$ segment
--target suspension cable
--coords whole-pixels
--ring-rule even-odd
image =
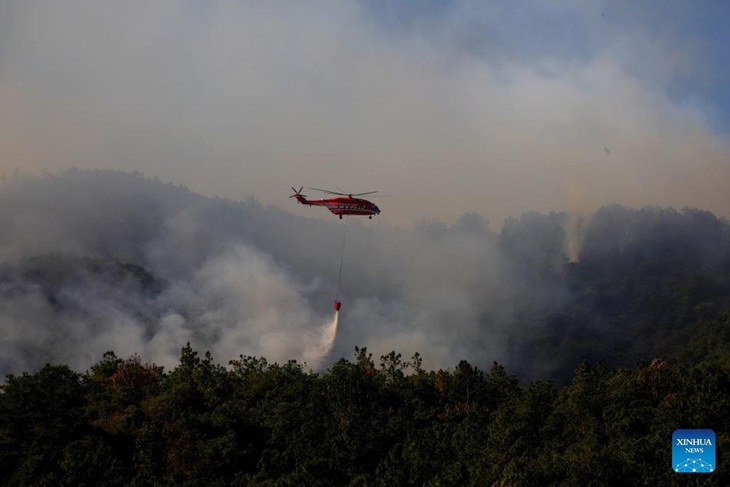
[[[346,215],[345,223],[345,227],[341,251],[341,256],[338,277],[338,281],[336,295],[336,300],[339,300],[339,295],[341,283],[342,269],[344,257],[345,244],[346,240],[347,232],[347,227],[349,220],[349,215]]]

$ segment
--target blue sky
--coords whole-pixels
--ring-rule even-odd
[[[278,2],[162,0],[158,2],[68,1],[29,1],[0,3],[0,174],[59,171],[72,166],[135,170],[206,194],[242,199],[252,196],[266,204],[286,206],[289,186],[342,187],[355,192],[377,190],[394,196],[383,202],[379,224],[408,226],[425,219],[451,223],[472,210],[486,217],[494,229],[507,216],[527,211],[590,211],[604,204],[696,206],[730,217],[730,199],[726,195],[730,174],[730,71],[728,60],[730,3],[719,0],[661,1],[362,1]],[[298,214],[316,216],[305,208],[291,207]]]

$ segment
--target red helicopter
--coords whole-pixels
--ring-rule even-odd
[[[378,193],[374,191],[362,193],[350,194],[343,192],[336,192],[314,188],[309,188],[329,194],[341,196],[333,198],[316,200],[307,200],[306,195],[302,195],[303,185],[298,191],[293,187],[294,194],[289,197],[296,198],[299,203],[311,206],[324,206],[341,219],[343,215],[367,215],[370,220],[372,216],[380,213],[378,206],[367,200],[355,197]]]

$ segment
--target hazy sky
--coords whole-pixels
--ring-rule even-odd
[[[379,201],[382,223],[408,226],[422,219],[454,222],[459,214],[476,210],[498,228],[504,217],[528,210],[592,210],[603,204],[696,206],[730,217],[730,67],[728,62],[730,3],[723,1],[482,1],[206,1],[25,0],[0,2],[0,176],[72,167],[135,170],[207,194],[242,200],[250,196],[301,214],[327,216],[322,209],[299,208],[288,198],[291,186],[341,187],[354,192],[378,190],[393,197]]]

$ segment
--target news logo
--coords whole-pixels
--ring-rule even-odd
[[[678,473],[711,473],[715,471],[716,467],[716,436],[714,430],[704,429],[679,429],[674,431],[672,438],[672,469]]]

